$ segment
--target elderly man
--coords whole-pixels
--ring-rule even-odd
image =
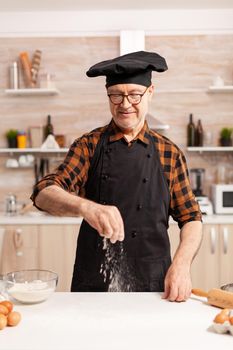
[[[184,301],[190,296],[191,288],[190,267],[193,259],[199,248],[202,236],[201,212],[190,187],[186,162],[183,153],[174,143],[165,137],[149,129],[145,118],[154,89],[151,79],[152,71],[162,72],[167,70],[166,60],[156,53],[139,51],[98,63],[90,68],[87,73],[88,77],[106,76],[106,87],[112,119],[108,125],[94,130],[75,140],[64,161],[53,174],[49,174],[37,184],[31,197],[37,207],[54,215],[82,216],[83,220],[78,239],[71,291],[108,291],[114,274],[111,263],[103,275],[103,268],[107,256],[109,263],[113,257],[116,265],[124,260],[122,276],[124,280],[120,290],[140,292],[147,291],[164,292],[163,297],[171,301]],[[180,227],[180,243],[171,264],[169,237],[167,232],[170,214]],[[110,249],[103,249],[107,240]]]

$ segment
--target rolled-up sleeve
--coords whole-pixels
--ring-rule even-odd
[[[90,165],[89,156],[89,152],[87,144],[84,139],[77,139],[71,146],[63,162],[58,167],[55,172],[47,175],[36,184],[33,189],[33,192],[30,198],[35,206],[35,201],[36,197],[40,191],[49,186],[54,185],[58,186],[68,192],[74,192],[78,194],[80,190],[85,184],[87,180],[88,169]]]
[[[173,176],[173,182],[171,194],[170,213],[174,220],[177,221],[180,228],[186,223],[192,221],[202,221],[202,216],[199,205],[194,195],[190,184],[187,166],[186,160],[184,154],[180,151],[177,156]]]

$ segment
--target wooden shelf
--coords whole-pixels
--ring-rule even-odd
[[[187,147],[187,150],[193,152],[201,152],[199,153],[206,152],[231,152],[233,151],[233,147],[227,147],[215,146],[217,147],[211,146],[205,146],[201,147]]]
[[[159,88],[155,90],[157,94],[158,93],[175,93],[173,94],[180,93],[192,93],[205,92],[205,89],[197,88],[192,88],[176,89],[159,89]]]
[[[59,94],[59,90],[55,88],[47,89],[34,88],[32,89],[28,88],[26,89],[7,89],[5,90],[5,94],[12,96],[44,96],[55,95]]]
[[[233,93],[233,85],[227,85],[223,86],[210,86],[208,90],[209,93]]]

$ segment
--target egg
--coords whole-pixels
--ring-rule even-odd
[[[220,313],[221,314],[229,316],[230,312],[230,310],[226,308],[227,309],[223,309]]]
[[[223,324],[225,321],[229,321],[229,316],[221,312],[219,314],[218,313],[214,319],[214,322],[216,323]]]
[[[4,314],[0,314],[0,330],[1,330],[6,327],[7,323],[7,319],[5,315]]]
[[[21,318],[21,314],[19,312],[13,311],[9,313],[7,319],[7,325],[10,326],[14,326],[18,325],[19,321],[20,323]]]
[[[7,307],[5,305],[1,305],[0,303],[0,314],[7,315],[8,315],[9,311]]]
[[[0,305],[4,305],[6,308],[7,306],[7,308],[10,313],[13,309],[13,303],[7,300],[3,301],[0,303]]]

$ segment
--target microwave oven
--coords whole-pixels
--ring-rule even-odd
[[[218,214],[233,214],[233,184],[216,184],[212,185],[212,200],[214,208],[215,213]]]

